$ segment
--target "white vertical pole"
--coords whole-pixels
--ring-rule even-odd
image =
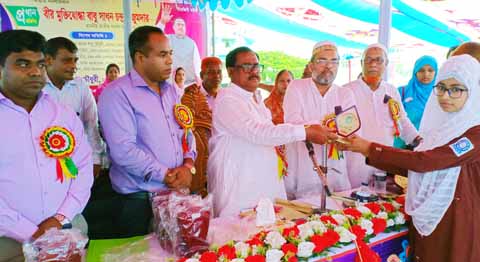
[[[131,4],[131,0],[123,0],[124,25],[124,53],[125,69],[125,73],[129,72],[132,68],[132,63],[130,57],[128,46],[128,41],[129,35],[132,30],[132,15]]]
[[[390,0],[381,0],[379,14],[379,35],[378,42],[384,45],[387,49],[388,50],[390,44],[391,28],[392,22],[391,24],[392,11],[391,6],[392,8],[392,1]],[[386,82],[388,79],[388,70],[386,70],[383,77]]]

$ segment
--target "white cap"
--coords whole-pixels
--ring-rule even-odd
[[[364,51],[362,55],[362,58],[365,57],[366,52],[370,49],[374,48],[378,48],[383,50],[386,56],[388,56],[388,51],[387,49],[383,44],[379,43],[373,43],[375,44],[370,44]]]
[[[313,56],[318,52],[324,49],[328,46],[337,51],[337,47],[335,43],[331,41],[320,41],[315,44],[312,51],[312,56]]]

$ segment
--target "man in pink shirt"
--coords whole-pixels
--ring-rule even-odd
[[[57,103],[48,95],[42,91],[46,80],[45,60],[44,56],[45,38],[37,32],[22,30],[13,30],[0,33],[0,118],[5,125],[0,130],[0,213],[0,261],[23,261],[21,246],[22,242],[38,238],[49,229],[67,227],[71,222],[75,228],[80,214],[88,200],[93,179],[93,166],[91,150],[85,135],[82,124],[74,112]],[[70,168],[65,165],[67,161]]]

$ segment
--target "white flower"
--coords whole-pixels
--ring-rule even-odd
[[[399,209],[402,205],[395,201],[392,201],[391,204],[396,208],[394,209]]]
[[[368,207],[361,205],[360,204],[357,208],[357,210],[361,212],[363,214],[367,214],[371,213],[371,211]]]
[[[335,231],[340,235],[340,239],[339,241],[343,243],[348,243],[356,239],[356,238],[355,234],[352,233],[348,230],[342,226],[337,226],[339,227],[335,227]]]
[[[314,232],[310,224],[309,223],[305,223],[298,226],[300,239],[303,240],[307,239],[309,237],[314,235]]]
[[[334,218],[339,225],[343,225],[345,222],[347,218],[344,215],[340,214],[334,214],[333,213],[332,218]]]
[[[190,258],[185,261],[186,262],[199,262],[199,259],[195,258]]]
[[[377,214],[377,218],[388,219],[388,214],[384,211],[382,211]]]
[[[246,261],[242,258],[234,258],[236,259],[232,259],[231,262],[244,262]]]
[[[366,230],[366,234],[369,235],[373,233],[373,224],[370,220],[362,218],[360,221],[360,225],[362,229]]]
[[[252,255],[257,255],[258,251],[258,249],[261,247],[254,245],[256,246],[252,246]]]
[[[388,219],[387,222],[387,227],[390,227],[395,225],[395,223],[393,219]]]
[[[266,262],[280,262],[281,258],[285,255],[284,254],[281,250],[277,249],[271,249],[266,252]]]
[[[249,248],[250,248],[249,245],[243,242],[239,242],[234,245],[237,255],[238,253],[241,258],[246,258],[248,256]]]
[[[280,249],[283,244],[287,242],[286,241],[281,234],[277,231],[272,231],[268,233],[265,240],[265,243],[269,244],[273,249]]]
[[[307,222],[311,228],[314,232],[315,233],[322,233],[326,231],[327,230],[324,224],[320,221],[309,221],[311,222]]]
[[[405,223],[405,218],[403,214],[404,213],[398,212],[397,211],[397,215],[396,215],[394,220],[395,224],[400,225],[406,224]]]
[[[298,245],[298,249],[297,256],[300,257],[307,258],[313,255],[313,250],[315,247],[315,245],[311,242],[305,241],[307,242],[302,242]]]

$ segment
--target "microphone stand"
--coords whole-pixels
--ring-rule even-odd
[[[323,161],[325,165],[323,168],[320,166],[318,164],[313,146],[311,142],[309,141],[305,141],[305,144],[308,151],[309,156],[313,164],[313,168],[317,173],[323,185],[323,189],[321,194],[320,205],[320,209],[315,212],[319,213],[323,213],[327,211],[326,206],[326,200],[327,196],[331,196],[331,193],[328,186],[327,182],[327,178],[326,176],[327,172],[326,161],[325,157],[329,157],[326,155],[327,147],[326,145],[324,146],[325,150]]]

